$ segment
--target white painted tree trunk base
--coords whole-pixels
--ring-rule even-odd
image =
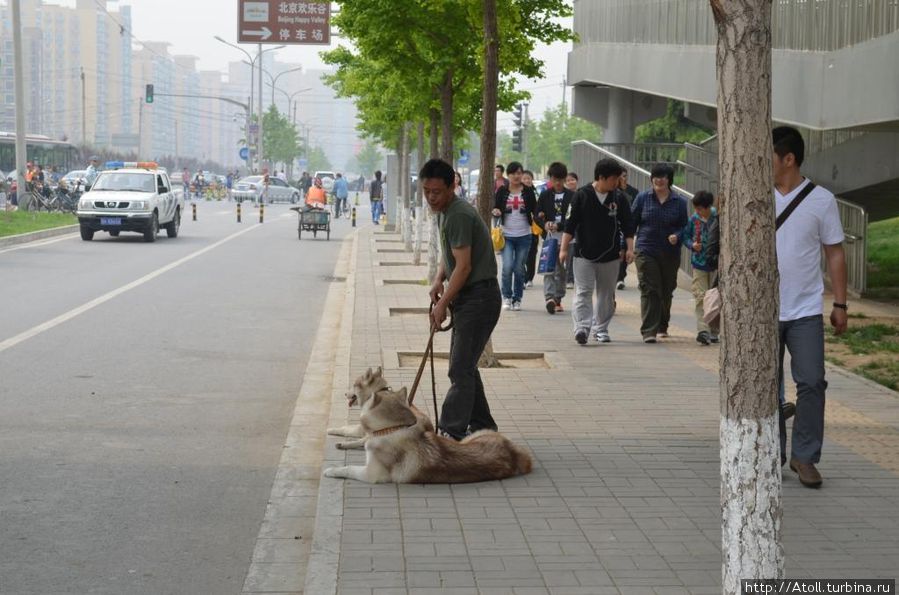
[[[421,253],[423,229],[423,223],[424,211],[419,207],[415,207],[415,234],[413,250],[413,263],[417,265],[421,264]]]
[[[439,230],[436,216],[429,210],[430,230],[428,260],[428,281],[432,283],[437,275],[439,251]]]
[[[722,416],[720,426],[721,456],[721,486],[723,565],[722,578],[723,594],[740,594],[740,579],[770,579],[783,578],[783,554],[780,537],[781,527],[781,477],[778,417],[774,415],[759,420],[751,419],[733,420]]]

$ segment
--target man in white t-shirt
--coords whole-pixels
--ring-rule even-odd
[[[777,256],[780,281],[779,343],[780,347],[780,385],[784,384],[783,361],[785,350],[790,351],[792,376],[798,388],[789,467],[799,475],[800,482],[807,487],[820,487],[822,479],[815,466],[820,459],[824,428],[825,393],[823,299],[824,286],[820,262],[823,248],[834,297],[830,320],[836,334],[842,334],[847,328],[847,278],[845,257],[842,245],[844,237],[836,202],[832,193],[821,187],[814,187],[782,224],[776,235]],[[803,177],[799,170],[804,158],[804,141],[796,129],[784,126],[773,129],[773,164],[775,188],[776,214],[780,215],[811,181]],[[784,408],[781,404],[780,417],[781,463],[786,461],[786,432]]]

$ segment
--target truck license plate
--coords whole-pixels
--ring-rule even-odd
[[[101,225],[121,225],[121,217],[101,217]]]

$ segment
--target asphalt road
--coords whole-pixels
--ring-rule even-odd
[[[129,233],[114,239],[101,231],[91,243],[75,237],[0,251],[0,593],[221,594],[240,593],[269,494],[342,239],[352,230],[347,219],[334,222],[330,241],[296,238],[296,215],[283,205],[268,207],[262,226],[253,207],[245,208],[243,224],[236,223],[233,204],[199,203],[197,223],[186,216],[178,239],[162,236],[152,245]]]

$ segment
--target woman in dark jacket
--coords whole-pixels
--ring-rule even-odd
[[[498,189],[495,196],[493,215],[501,219],[505,243],[502,254],[503,265],[502,276],[503,309],[520,310],[526,274],[526,259],[531,248],[532,234],[531,226],[536,208],[536,197],[534,191],[522,183],[523,166],[518,162],[511,162],[506,169],[509,180],[509,184]]]

